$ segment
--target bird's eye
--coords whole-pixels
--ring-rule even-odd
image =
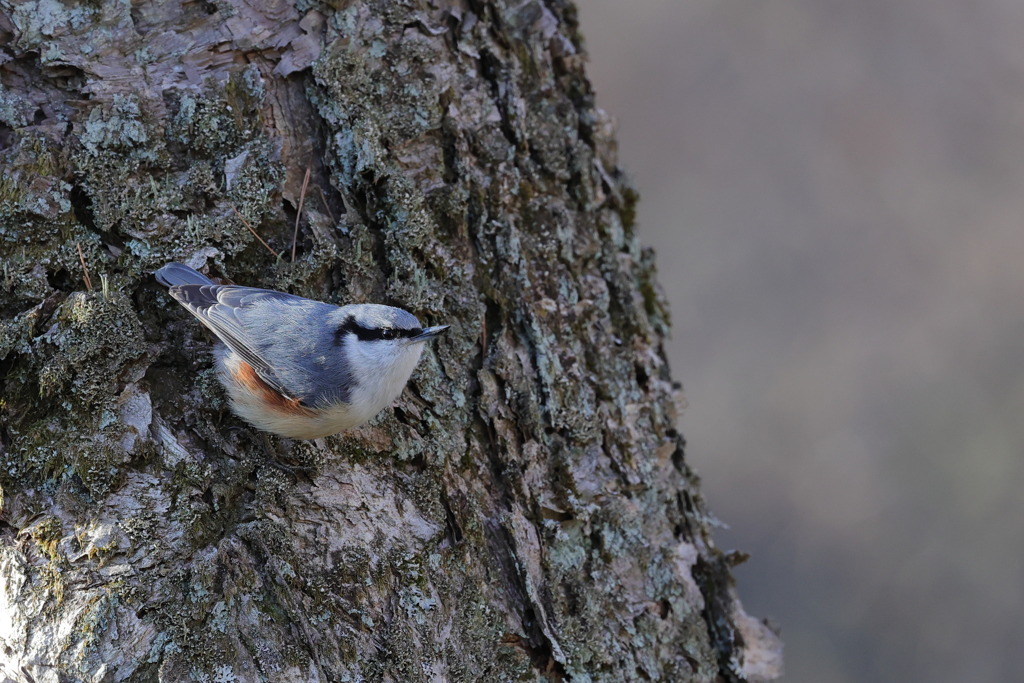
[[[397,334],[394,329],[381,329],[381,338],[385,340],[392,340],[396,338]]]

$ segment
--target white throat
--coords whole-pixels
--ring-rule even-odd
[[[364,416],[367,420],[392,403],[402,392],[421,356],[425,342],[411,343],[400,341],[396,342],[356,342],[345,346],[354,382],[354,386],[350,396],[349,410]]]

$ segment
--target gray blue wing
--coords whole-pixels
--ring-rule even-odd
[[[186,284],[171,286],[168,292],[216,335],[232,351],[238,355],[254,369],[260,378],[280,393],[292,399],[295,394],[282,384],[280,377],[283,368],[276,368],[264,351],[273,340],[262,339],[255,335],[266,332],[244,319],[260,306],[312,303],[300,297],[276,291],[232,285],[198,284]]]

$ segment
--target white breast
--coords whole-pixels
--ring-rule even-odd
[[[304,411],[283,411],[260,400],[260,396],[235,380],[235,367],[241,360],[226,348],[218,348],[217,363],[221,380],[228,392],[233,410],[237,415],[259,429],[295,439],[314,439],[338,433],[358,426],[368,421],[394,402],[400,395],[420,358],[424,344],[419,343],[382,353],[383,348],[360,344],[348,358],[357,370],[353,373],[355,381],[349,392],[350,402],[312,408]]]

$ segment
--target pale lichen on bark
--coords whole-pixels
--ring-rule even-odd
[[[2,416],[0,420],[0,672],[13,680],[395,680],[733,680],[767,678],[778,665],[771,633],[743,614],[732,592],[727,560],[710,543],[709,523],[676,431],[682,397],[663,360],[668,311],[633,225],[635,194],[617,167],[610,120],[593,104],[572,4],[479,2],[167,3],[61,5],[0,1],[0,35],[7,61],[0,76],[0,195]],[[209,341],[149,279],[149,272],[174,258],[244,282],[327,300],[392,302],[454,329],[425,359],[400,403],[361,429],[315,443],[263,442],[228,413],[210,366]],[[280,253],[288,251],[303,175],[310,173],[296,261],[274,260],[235,216],[237,208]],[[78,244],[93,275],[109,276],[109,292],[81,292]],[[315,468],[310,478],[289,476],[266,463],[279,455]]]

